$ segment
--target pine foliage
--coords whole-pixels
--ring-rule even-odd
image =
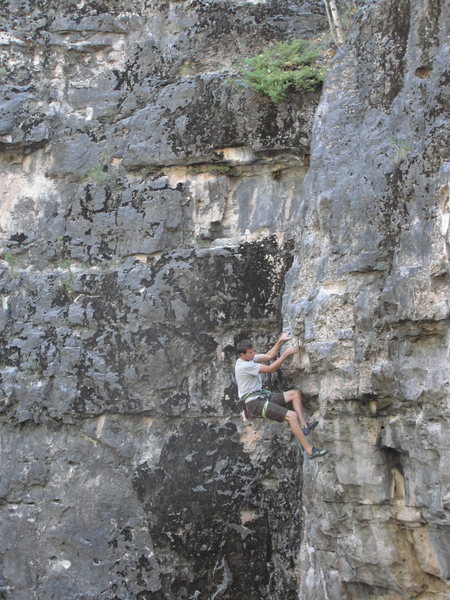
[[[317,91],[321,87],[325,74],[325,68],[318,61],[319,53],[308,40],[295,40],[277,43],[264,50],[261,54],[245,60],[240,76],[244,83],[256,91],[269,97],[273,102],[278,103],[284,101],[288,90],[311,92]]]

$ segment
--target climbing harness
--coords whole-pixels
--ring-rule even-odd
[[[245,403],[249,400],[255,400],[259,398],[264,400],[264,397],[270,396],[272,393],[271,391],[263,389],[248,393],[242,396],[241,399]],[[267,418],[267,409],[270,401],[267,397],[263,406],[261,416],[263,418]],[[244,423],[246,423],[248,419],[248,413],[245,407],[241,413]]]
[[[245,402],[254,395],[255,397],[271,395],[272,393],[271,391],[263,389],[255,391],[243,395],[240,399],[240,400]]]

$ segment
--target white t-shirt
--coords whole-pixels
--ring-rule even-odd
[[[260,364],[256,362],[259,355],[255,355],[251,361],[246,361],[240,358],[237,359],[235,366],[235,375],[238,388],[238,394],[240,398],[248,393],[260,390],[262,387],[263,380],[262,376],[259,372]]]

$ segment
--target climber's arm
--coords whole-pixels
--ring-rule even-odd
[[[280,357],[269,365],[265,365],[261,364],[259,367],[259,373],[272,373],[278,370],[284,361],[291,355],[298,352],[298,346],[292,346],[283,352]]]
[[[267,353],[263,354],[258,354],[255,359],[256,362],[261,363],[268,362],[274,360],[278,354],[281,346],[284,343],[290,339],[290,337],[287,333],[283,333],[271,349]]]

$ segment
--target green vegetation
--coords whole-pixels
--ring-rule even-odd
[[[179,73],[180,77],[188,77],[194,75],[195,75],[196,71],[195,65],[192,61],[188,60],[185,60],[182,64],[179,69]]]
[[[11,153],[4,153],[0,154],[0,162],[3,163],[12,164],[16,163],[17,164],[21,162],[21,160],[18,156],[17,154]]]
[[[195,245],[200,248],[206,248],[211,246],[211,239],[207,237],[202,234],[199,234],[195,236],[194,241]]]
[[[228,173],[231,171],[231,167],[226,165],[210,165],[207,170],[211,173],[221,173],[223,174]]]
[[[26,366],[22,369],[19,370],[19,374],[20,373],[26,377],[40,379],[43,377],[43,367],[37,362],[32,362]]]
[[[348,33],[348,31],[352,25],[355,14],[360,7],[364,4],[365,0],[342,0],[338,3],[338,7],[341,11],[341,19],[344,31],[344,33]]]
[[[73,262],[67,258],[60,261],[57,265],[57,267],[64,271],[64,275],[59,281],[60,285],[65,289],[67,293],[73,292],[74,280],[74,273],[72,272],[72,268]]]
[[[321,87],[325,74],[324,65],[319,62],[319,53],[312,43],[306,40],[292,40],[294,41],[279,42],[265,49],[261,54],[245,60],[240,73],[241,82],[258,92],[267,96],[276,104],[284,101],[288,90],[311,92],[317,91]]]
[[[399,162],[405,159],[407,155],[411,152],[411,147],[398,137],[393,135],[390,138],[391,143],[395,146],[396,150],[395,158]]]
[[[273,169],[270,174],[271,178],[275,181],[277,181],[281,179],[283,170],[282,168],[276,168],[278,169]]]
[[[360,7],[364,4],[365,0],[324,0],[325,9],[330,29],[330,33],[336,46],[339,46],[343,44],[354,19],[355,14]]]
[[[3,256],[3,258],[7,263],[9,267],[13,270],[18,266],[18,261],[16,257],[16,256],[9,252],[5,252]]]
[[[210,164],[206,165],[196,165],[192,166],[188,169],[191,174],[212,173],[223,174],[227,174],[232,171],[232,167],[225,165],[219,165]]]
[[[70,259],[63,259],[58,263],[58,267],[64,270],[69,270],[70,272],[71,265],[72,263]]]
[[[86,179],[91,182],[101,185],[106,183],[110,180],[111,176],[108,172],[104,170],[104,168],[101,164],[97,164],[96,166],[88,170],[85,175]]]

